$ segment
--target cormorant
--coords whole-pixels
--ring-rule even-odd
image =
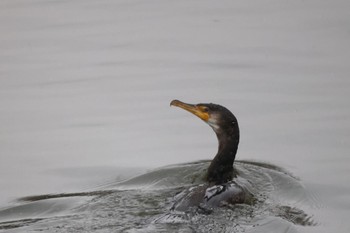
[[[192,113],[211,126],[215,133],[218,139],[218,152],[208,168],[206,176],[206,184],[195,187],[181,194],[174,206],[173,209],[183,211],[188,210],[189,207],[195,206],[199,207],[203,206],[208,207],[216,207],[228,204],[240,203],[245,202],[247,191],[239,185],[233,180],[234,173],[233,169],[233,165],[238,147],[239,141],[239,127],[236,117],[226,108],[220,105],[209,103],[190,104],[184,103],[178,100],[173,100],[169,105],[179,107]]]

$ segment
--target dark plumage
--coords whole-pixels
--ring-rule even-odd
[[[236,117],[226,108],[220,105],[209,103],[210,104],[202,103],[194,105],[192,104],[187,104],[177,100],[173,100],[170,105],[177,106],[190,112],[197,116],[211,126],[216,134],[219,142],[218,151],[211,163],[208,169],[206,176],[207,185],[196,188],[191,191],[181,200],[177,203],[175,209],[180,206],[180,210],[187,209],[183,206],[193,206],[201,204],[199,203],[209,204],[212,206],[220,206],[222,202],[233,203],[243,202],[244,198],[244,190],[234,182],[232,182],[233,176],[233,165],[238,147],[239,141],[239,127]]]
[[[218,151],[216,155],[212,161],[208,169],[207,177],[206,178],[209,183],[220,184],[227,182],[232,180],[233,172],[233,165],[238,147],[239,141],[239,128],[238,123],[236,118],[229,110],[222,106],[214,104],[197,104],[200,106],[204,106],[208,108],[208,112],[210,116],[208,123],[213,129],[217,136],[219,144]],[[211,122],[215,121],[215,123]]]
[[[206,178],[209,183],[218,184],[224,183],[232,180],[233,172],[233,164],[237,150],[239,141],[239,129],[237,120],[235,116],[226,108],[220,105],[210,103],[210,104],[201,103],[196,105],[186,104],[177,100],[172,100],[171,105],[177,106],[186,110],[196,115],[212,127],[217,136],[219,144],[218,152],[215,157],[212,161],[208,169],[207,177]]]

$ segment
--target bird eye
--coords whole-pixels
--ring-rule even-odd
[[[204,112],[209,112],[209,109],[207,107],[203,107],[202,110]]]

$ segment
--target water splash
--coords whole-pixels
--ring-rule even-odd
[[[293,232],[296,226],[311,226],[315,224],[311,216],[302,210],[298,203],[307,203],[307,195],[300,181],[283,169],[274,165],[264,163],[244,161],[237,161],[234,166],[237,173],[235,181],[248,190],[254,196],[254,201],[207,210],[200,207],[194,207],[184,211],[174,211],[170,209],[176,200],[183,191],[203,185],[203,178],[210,161],[201,161],[193,163],[174,165],[158,169],[122,182],[110,183],[95,190],[83,192],[42,195],[21,198],[13,205],[0,210],[0,230],[8,230],[20,228],[28,232],[35,231],[56,232],[58,228],[62,231],[87,232],[111,231],[130,232],[162,232],[166,231],[193,232],[254,232],[278,227],[284,232]]]

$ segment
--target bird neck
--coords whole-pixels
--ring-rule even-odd
[[[208,169],[207,177],[207,181],[212,184],[220,184],[225,183],[233,179],[233,165],[238,147],[239,139],[239,131],[237,123],[234,127],[230,128],[225,131],[216,131],[217,139],[218,137],[219,146],[217,154],[211,163]]]

